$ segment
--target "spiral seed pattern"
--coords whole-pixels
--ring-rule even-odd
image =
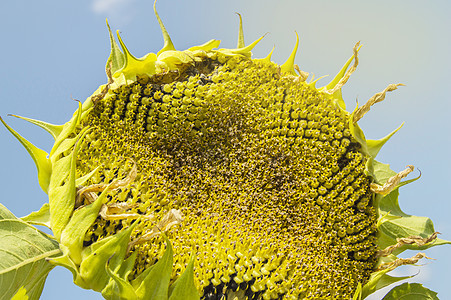
[[[77,162],[77,175],[82,176],[99,167],[88,184],[107,183],[126,176],[134,160],[138,167],[138,175],[129,186],[109,192],[107,204],[127,203],[128,212],[155,216],[156,222],[146,219],[105,220],[100,216],[85,237],[85,246],[114,234],[138,221],[132,238],[137,239],[147,233],[172,209],[180,210],[184,216],[184,221],[166,232],[175,252],[172,279],[177,278],[184,270],[191,256],[195,256],[195,280],[203,299],[350,299],[359,283],[366,283],[376,263],[376,214],[369,179],[365,174],[366,157],[351,134],[348,124],[350,115],[338,107],[332,98],[290,75],[283,74],[276,64],[239,57],[222,58],[212,57],[178,74],[166,74],[145,78],[111,91],[109,95],[95,106],[78,130],[89,125],[92,129],[83,143]],[[138,252],[135,267],[129,278],[133,279],[157,261],[164,251],[164,243],[160,234],[150,240],[134,244],[131,250]]]

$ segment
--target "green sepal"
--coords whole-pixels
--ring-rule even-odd
[[[56,125],[42,121],[29,118],[16,115],[12,114],[9,114],[9,116],[12,116],[29,122],[42,128],[52,135],[52,137],[56,140],[59,135],[63,129],[64,125]]]
[[[241,48],[233,49],[228,49],[222,48],[218,50],[216,50],[214,51],[223,54],[227,56],[231,56],[240,55],[247,57],[251,57],[251,54],[252,56],[251,50],[266,36],[264,35],[249,45],[245,47]]]
[[[192,47],[187,50],[188,51],[194,52],[197,51],[210,51],[215,48],[219,47],[221,41],[213,39],[201,45]]]
[[[176,50],[166,29],[161,19],[158,14],[157,10],[156,9],[156,3],[157,1],[155,0],[154,4],[153,6],[155,15],[160,26],[160,28],[162,32],[164,40],[164,44],[163,48],[156,54],[159,55],[166,51]]]
[[[165,235],[166,249],[163,255],[156,264],[152,266],[139,275],[136,279],[132,281],[132,285],[135,287],[136,293],[139,299],[144,299],[167,300],[170,280],[172,272],[173,260],[173,250],[170,242]]]
[[[137,251],[133,251],[130,255],[120,266],[116,273],[119,276],[123,279],[126,279],[130,275],[134,268],[136,259],[138,254],[138,252]]]
[[[349,126],[349,130],[350,130],[352,135],[357,141],[361,146],[361,150],[360,151],[364,154],[371,157],[368,150],[367,141],[363,132],[363,131],[356,122],[353,121],[354,117],[354,115],[358,108],[358,104],[355,109],[351,114],[349,117],[349,121],[348,122]]]
[[[111,270],[118,270],[113,274],[121,279],[125,279],[133,268],[137,253],[133,253],[131,256],[124,260],[131,233],[137,224],[136,222],[128,228],[112,236],[110,236],[83,249],[82,252],[83,259],[80,266],[74,263],[68,252],[59,257],[53,258],[49,260],[52,264],[62,266],[68,269],[72,272],[75,284],[86,289],[92,289],[99,292],[104,292],[109,295],[108,290],[117,288],[114,285],[117,278],[111,277]],[[106,299],[117,299],[118,294],[113,294],[113,297]],[[108,264],[108,270],[104,267]],[[103,264],[104,268],[98,266]]]
[[[128,280],[128,276],[133,270],[136,259],[138,252],[134,251],[119,267],[115,272],[109,266],[109,262],[107,265],[107,271],[113,280],[110,280],[108,284],[102,291],[102,295],[107,299],[118,299],[118,297],[125,300],[132,299],[138,299],[134,288]]]
[[[107,19],[106,22],[108,29],[110,40],[111,50],[110,55],[107,61],[106,65],[106,69],[107,71],[109,67],[112,75],[113,74],[124,66],[125,62],[125,57],[123,53],[121,51],[113,35],[110,27]]]
[[[376,158],[377,155],[386,142],[398,131],[403,127],[404,123],[402,123],[399,127],[383,138],[378,140],[366,140],[366,142],[368,150],[369,153],[372,158]]]
[[[37,147],[30,142],[24,138],[5,123],[3,119],[0,116],[0,120],[3,124],[16,138],[24,147],[32,158],[36,166],[38,173],[38,179],[40,186],[44,192],[48,193],[50,179],[52,172],[52,166],[50,160],[47,158],[48,154],[43,150]]]
[[[52,153],[52,157],[54,158],[58,158],[61,154],[63,154],[68,151],[71,151],[73,147],[77,141],[78,138],[76,137],[72,138],[68,138],[64,139],[56,150]],[[55,160],[52,162],[55,163]]]
[[[94,169],[94,170],[87,174],[81,177],[76,179],[75,184],[77,187],[82,185],[88,181],[95,173],[99,168],[100,167],[98,167]]]
[[[24,221],[30,224],[44,226],[51,229],[50,218],[50,210],[49,203],[44,203],[42,207],[37,211],[33,212],[28,215],[21,218]]]
[[[171,286],[169,289],[169,300],[177,300],[181,299],[188,300],[199,300],[200,296],[198,291],[194,283],[194,257],[192,257],[185,270],[175,282]]]
[[[132,300],[137,300],[138,298],[133,287],[128,280],[123,278],[111,269],[109,265],[109,259],[104,267],[106,271],[111,278],[111,279],[107,285],[102,291],[102,295],[105,299]]]
[[[375,177],[377,183],[382,184],[386,182],[389,178],[395,176],[397,173],[391,169],[389,164],[385,164],[374,160],[373,165],[374,171],[373,173]]]
[[[345,75],[348,68],[351,63],[354,60],[355,56],[354,53],[347,61],[342,68],[332,80],[332,81],[327,84],[327,85],[320,88],[317,90],[326,92],[335,88],[335,87]],[[333,99],[335,99],[336,104],[343,110],[346,110],[346,105],[342,96],[342,92],[341,88],[335,91],[332,95]],[[357,51],[359,51],[361,47],[360,45],[357,49]]]
[[[319,89],[322,90],[328,90],[333,89],[344,76],[349,66],[354,59],[355,55],[353,54],[347,61],[341,69],[337,74],[332,80],[331,82],[330,82],[325,86]],[[362,45],[361,45],[357,48],[357,52],[358,51],[361,49]]]
[[[359,282],[353,296],[352,300],[362,300],[362,286],[360,282]]]
[[[292,75],[296,75],[296,73],[294,67],[294,63],[295,59],[299,44],[299,37],[297,33],[296,31],[296,43],[294,48],[292,52],[286,62],[279,67],[281,67],[281,71],[284,72],[288,73]]]
[[[80,121],[82,113],[82,108],[83,108],[82,104],[78,100],[78,108],[71,119],[71,120],[64,124],[62,131],[60,133],[55,141],[55,142],[50,153],[50,159],[58,159],[52,154],[58,149],[60,145],[70,134],[74,132],[75,128],[78,124]]]
[[[375,170],[374,169],[375,159],[377,155],[381,149],[390,138],[398,131],[403,127],[404,123],[402,123],[399,127],[386,136],[378,140],[366,140],[360,128],[361,134],[365,143],[368,154],[370,158],[367,161],[365,170],[366,174],[370,176],[374,179],[376,183],[381,183],[381,176],[374,174]],[[412,182],[420,178],[418,178],[402,182],[398,187]],[[382,182],[385,182],[392,176],[396,175],[396,173],[390,170],[392,175],[386,178],[384,177],[385,180]],[[352,113],[351,118],[353,118],[353,115],[358,108]],[[353,121],[350,119],[350,123]],[[364,141],[359,141],[360,143]]]
[[[403,216],[405,217],[388,220],[382,223],[379,227],[379,231],[380,235],[378,241],[378,245],[381,250],[389,246],[397,243],[396,239],[400,237],[421,236],[422,238],[426,238],[432,235],[435,231],[432,220],[426,217],[412,216]],[[408,245],[404,245],[401,247],[394,250],[393,254],[397,255],[408,249],[413,250],[424,250],[435,246],[447,244],[451,244],[451,242],[438,238],[433,241],[423,246],[418,246],[414,244]]]
[[[314,74],[308,83],[309,86],[317,90],[319,90],[316,87],[316,83],[320,80],[328,76],[326,75],[325,75],[315,79],[314,76]],[[345,111],[345,107],[341,107],[340,105],[337,106],[341,108],[341,109]],[[337,100],[336,98],[335,101]]]
[[[396,239],[401,237],[418,236],[426,238],[432,235],[436,231],[430,218],[409,215],[403,212],[400,207],[398,202],[399,190],[399,186],[390,193],[385,196],[377,195],[376,198],[379,218],[378,223],[379,234],[378,243],[378,248],[383,249],[398,242]],[[384,164],[374,160],[373,164],[375,180],[380,183],[384,183],[397,172],[392,171],[388,164]],[[440,239],[437,239],[426,245],[419,247],[415,245],[405,245],[397,249],[392,253],[398,254],[408,249],[423,250],[437,245],[450,244],[451,242]],[[401,183],[400,186],[417,179],[415,178]]]
[[[339,90],[336,91],[332,96],[335,100],[336,105],[343,110],[346,110],[346,105],[344,100],[342,96],[342,92],[340,88]]]
[[[53,165],[52,177],[51,178],[49,190],[49,198],[51,222],[51,227],[56,238],[59,242],[61,234],[69,221],[74,209],[76,192],[75,180],[76,158],[78,152],[82,141],[89,129],[90,128],[84,128],[79,134],[79,140],[75,145],[71,155],[58,159]]]
[[[164,69],[172,70],[177,69],[178,66],[184,64],[191,64],[194,62],[192,57],[191,57],[187,54],[184,52],[180,51],[168,50],[158,55],[157,60],[159,62],[164,62],[165,66],[164,65]]]
[[[101,206],[107,201],[106,195],[112,182],[93,203],[75,210],[67,225],[65,227],[61,235],[60,241],[60,246],[64,252],[68,252],[75,264],[79,265],[82,261],[82,257],[81,253],[83,248],[83,244],[86,233],[98,217]]]
[[[77,281],[80,283],[82,280],[78,278],[79,270],[78,266],[71,260],[67,253],[60,256],[48,259],[47,259],[50,263],[54,265],[61,266],[67,269],[72,273],[74,282],[78,284]],[[81,287],[85,286],[84,284],[80,285],[79,283],[80,288]]]
[[[146,75],[151,76],[157,73],[156,70],[157,55],[153,53],[150,53],[143,57],[139,59],[135,58],[129,51],[123,41],[117,30],[117,36],[120,44],[124,52],[124,57],[125,61],[123,67],[115,72],[113,76],[115,79],[113,88],[134,81],[137,75]]]
[[[260,61],[266,63],[271,63],[271,58],[275,48],[274,45],[272,49],[270,52],[267,56],[263,58],[253,59],[253,61]]]
[[[135,221],[131,226],[120,232],[94,243],[88,247],[83,249],[82,254],[82,261],[79,268],[79,273],[75,282],[78,285],[86,289],[91,289],[100,292],[105,288],[111,279],[111,278],[105,269],[105,266],[108,260],[112,270],[116,270],[124,261],[127,252],[128,244],[130,240],[130,236],[138,221]]]
[[[71,156],[66,156],[57,161],[57,162],[53,167],[53,175],[50,182],[49,193],[49,199],[51,222],[51,227],[58,241],[59,241],[60,235],[67,223],[74,209],[76,189],[75,184],[75,169],[71,171],[71,165],[76,163]]]
[[[384,212],[383,214],[378,217],[378,220],[376,225],[378,229],[379,227],[383,222],[394,219],[402,218],[401,216],[391,215],[390,212]]]
[[[404,283],[400,285],[395,287],[386,294],[382,300],[396,300],[400,299],[407,300],[439,300],[437,293],[430,290],[424,287],[418,283]]]
[[[78,136],[71,138],[66,138],[60,142],[57,148],[54,147],[52,150],[51,157],[52,163],[56,163],[54,162],[59,158],[61,154],[63,154],[68,151],[72,151],[71,150],[77,141],[78,140]],[[81,113],[79,119],[83,119],[83,118],[91,109],[91,108],[86,111]],[[78,120],[75,125],[78,124]]]
[[[244,35],[243,26],[242,18],[241,14],[237,13],[236,13],[239,17],[239,30],[238,37],[237,48],[241,48],[245,47]]]
[[[389,272],[393,270],[391,269],[384,269],[386,270],[382,270],[372,273],[368,282],[363,286],[361,294],[362,299],[364,299],[369,295],[377,291],[378,290],[383,288],[396,282],[414,277],[415,275],[412,276],[394,277],[387,274]]]

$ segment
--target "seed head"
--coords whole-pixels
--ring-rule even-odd
[[[360,299],[375,291],[388,272],[400,265],[415,263],[426,255],[421,253],[407,260],[394,256],[410,247],[428,247],[447,242],[439,239],[433,227],[410,226],[431,220],[402,214],[396,199],[401,180],[413,171],[413,166],[397,174],[374,159],[382,146],[396,131],[381,140],[367,140],[357,123],[371,107],[400,85],[392,85],[350,113],[346,111],[341,90],[358,65],[359,42],[355,45],[352,56],[329,84],[319,88],[294,62],[299,40],[287,61],[281,65],[271,62],[271,54],[265,59],[253,59],[250,52],[262,38],[245,47],[240,15],[238,49],[217,49],[220,41],[214,40],[184,51],[176,50],[157,12],[165,43],[163,49],[138,59],[131,55],[118,33],[120,49],[109,28],[112,50],[106,66],[108,81],[81,105],[69,122],[60,126],[27,119],[49,131],[56,140],[49,154],[37,148],[7,127],[26,147],[36,162],[40,184],[49,196],[49,223],[64,254],[51,262],[70,268],[78,285],[101,292],[107,298],[149,299],[160,293],[167,299],[255,299]],[[407,226],[409,233],[406,237],[392,233]],[[30,216],[28,222],[38,223]]]

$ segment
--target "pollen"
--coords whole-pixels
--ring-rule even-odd
[[[130,214],[152,215],[155,220],[161,220],[172,211],[179,211],[183,218],[170,228],[157,228],[170,239],[174,249],[174,267],[172,279],[176,279],[186,267],[191,256],[195,256],[194,268],[195,282],[204,299],[219,299],[226,295],[231,299],[301,299],[351,298],[359,283],[365,283],[376,266],[376,230],[377,216],[370,187],[371,180],[365,173],[366,156],[348,128],[350,114],[341,109],[329,94],[321,92],[297,77],[283,72],[278,65],[265,61],[258,61],[239,56],[227,57],[213,56],[197,62],[182,72],[142,77],[134,83],[121,86],[96,104],[78,128],[91,127],[77,157],[77,172],[80,177],[99,167],[99,171],[89,180],[88,185],[111,183],[116,178],[124,178],[136,162],[137,174],[133,181],[110,192],[106,207],[122,207],[123,218],[99,216],[85,237],[85,246],[112,235],[135,222],[139,223],[132,234],[133,245],[130,250],[138,253],[134,268],[129,277],[130,281],[158,261],[164,250],[164,241],[159,234],[145,235],[155,229],[153,218],[138,220]],[[85,199],[83,205],[91,201]]]

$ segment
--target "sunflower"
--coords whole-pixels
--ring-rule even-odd
[[[54,137],[55,142],[49,154],[31,144],[2,121],[27,149],[36,163],[40,185],[50,198],[40,211],[23,218],[27,223],[50,226],[62,254],[48,259],[51,263],[71,269],[76,285],[100,292],[108,299],[362,299],[377,290],[402,279],[386,274],[401,265],[414,264],[427,256],[422,251],[410,258],[398,257],[405,249],[421,250],[448,242],[438,238],[430,219],[405,214],[398,205],[398,188],[419,178],[401,181],[415,169],[410,165],[396,173],[375,158],[382,147],[399,128],[380,140],[367,140],[358,123],[370,109],[403,84],[392,84],[349,113],[346,109],[341,90],[357,67],[360,44],[354,46],[352,55],[331,82],[321,87],[294,63],[299,39],[287,61],[280,65],[271,61],[271,53],[263,59],[252,59],[251,51],[263,37],[245,46],[241,20],[237,48],[218,48],[221,41],[215,40],[181,51],[176,50],[155,8],[165,42],[161,51],[136,58],[130,53],[118,33],[118,44],[109,27],[111,53],[106,65],[107,83],[99,87],[78,109],[67,123],[58,125],[20,117],[45,129]],[[404,285],[392,292],[392,297],[404,291],[421,288],[415,285]]]

